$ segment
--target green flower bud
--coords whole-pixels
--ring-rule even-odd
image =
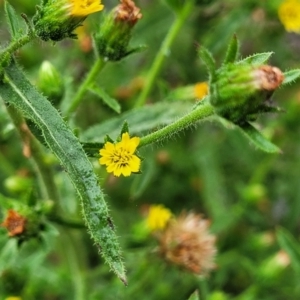
[[[32,182],[31,178],[21,176],[15,175],[17,176],[11,176],[5,179],[4,181],[4,185],[7,190],[13,194],[17,194],[22,193],[28,191],[28,189],[32,187]]]
[[[81,25],[82,23],[88,15],[102,10],[104,7],[99,0],[42,0],[42,6],[38,8],[36,14],[33,19],[36,34],[43,40],[46,41],[50,40],[57,41],[63,40],[65,38],[76,38],[76,34],[73,33],[74,29]]]
[[[123,58],[129,54],[133,52],[133,50],[129,50],[128,47],[131,37],[131,32],[133,27],[142,16],[140,9],[136,7],[134,2],[130,0],[121,0],[121,3],[116,7],[108,14],[104,18],[97,32],[94,37],[96,50],[100,56],[112,61],[117,61]]]
[[[264,110],[273,92],[282,82],[284,78],[283,74],[278,68],[267,65],[253,65],[245,63],[229,63],[224,65],[218,70],[216,72],[214,80],[211,83],[211,103],[215,108],[216,113],[229,120],[237,124],[242,124],[256,119],[257,114]]]
[[[64,90],[62,79],[60,75],[53,65],[48,61],[44,61],[41,66],[39,71],[38,86],[41,92],[42,92],[54,102],[58,102],[61,98],[63,94]]]
[[[273,256],[266,259],[259,269],[259,275],[262,280],[269,281],[276,280],[284,271],[289,265],[290,263],[290,258],[288,254],[282,250],[281,250]]]

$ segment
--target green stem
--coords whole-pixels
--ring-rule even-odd
[[[32,31],[31,30],[28,34],[11,43],[0,55],[0,67],[1,67],[6,64],[8,64],[9,61],[14,52],[23,46],[31,41],[34,37],[34,32]]]
[[[54,176],[52,168],[46,163],[44,153],[43,153],[40,145],[30,131],[24,119],[20,113],[16,110],[14,106],[11,105],[7,106],[7,110],[13,122],[21,137],[24,144],[25,153],[24,153],[26,157],[31,157],[34,163],[37,175],[40,180],[40,185],[42,197],[45,199],[52,199],[56,204],[59,198],[57,191],[57,188],[54,182]]]
[[[179,119],[173,123],[162,128],[141,138],[139,146],[140,147],[156,142],[160,141],[190,126],[195,124],[195,122],[208,117],[214,114],[214,108],[207,102],[200,105],[194,110]]]
[[[152,88],[155,80],[161,69],[165,58],[168,56],[169,50],[175,39],[179,31],[183,25],[192,10],[194,6],[194,0],[190,1],[186,0],[184,4],[180,13],[178,13],[177,17],[174,21],[162,44],[146,77],[146,84],[139,96],[135,104],[135,107],[140,107],[145,103],[146,99]]]
[[[87,299],[85,279],[83,277],[83,273],[84,265],[83,258],[80,254],[79,247],[78,243],[73,235],[68,231],[67,232],[63,227],[60,231],[61,235],[61,245],[64,252],[67,263],[70,271],[69,273],[73,283],[73,290],[74,294],[70,293],[70,297],[75,300],[82,300]]]
[[[105,64],[105,63],[104,59],[100,57],[96,61],[93,66],[90,70],[85,79],[80,86],[77,92],[73,98],[66,111],[66,119],[70,118],[71,114],[74,112],[81,102],[85,93],[89,87],[91,83],[95,80],[100,71],[104,68]]]
[[[209,293],[208,283],[207,282],[205,278],[200,278],[199,281],[199,286],[198,284],[199,288],[200,294],[201,299],[205,300],[208,299]]]
[[[81,223],[71,220],[64,219],[59,217],[60,216],[53,215],[49,215],[48,218],[51,221],[59,225],[67,227],[74,229],[84,229],[87,227],[82,223]]]

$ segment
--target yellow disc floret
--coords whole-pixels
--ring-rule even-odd
[[[125,176],[129,176],[133,173],[139,172],[141,160],[138,156],[134,154],[138,145],[141,139],[137,137],[130,138],[129,133],[123,133],[121,141],[115,144],[110,142],[106,142],[104,146],[100,151],[101,159],[100,157],[99,161],[101,165],[106,165],[107,172],[113,174],[118,177],[121,175]]]

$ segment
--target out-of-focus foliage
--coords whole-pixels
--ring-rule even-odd
[[[298,82],[276,92],[273,99],[284,111],[258,120],[255,125],[282,150],[282,154],[263,153],[251,146],[239,130],[224,127],[217,123],[204,123],[156,146],[142,148],[139,153],[142,158],[142,174],[124,178],[117,178],[107,174],[95,158],[91,158],[96,173],[105,191],[123,251],[129,286],[125,287],[108,269],[86,232],[75,192],[64,170],[54,156],[47,150],[46,161],[54,170],[59,203],[53,203],[53,199],[41,200],[43,187],[31,161],[21,154],[24,147],[7,114],[4,104],[0,103],[0,216],[2,223],[10,209],[21,211],[36,224],[31,235],[20,239],[9,237],[5,228],[0,227],[0,299],[15,295],[23,299],[89,299],[125,299],[165,300],[197,299],[196,289],[200,299],[271,300],[300,300],[299,270],[300,260],[300,121],[300,86]],[[126,113],[132,108],[139,93],[145,84],[145,75],[151,65],[161,43],[176,15],[170,8],[178,9],[179,1],[154,1],[136,0],[144,16],[136,26],[131,45],[147,45],[146,50],[127,57],[119,63],[108,63],[96,82],[100,87],[87,92],[73,120],[73,129],[83,142],[102,141],[108,128],[112,138],[116,137],[123,122],[114,119],[122,112],[126,118],[132,116],[132,132],[138,134],[148,132],[150,125],[137,118],[148,113],[153,115],[152,127],[159,127],[180,115],[187,109],[186,102],[174,102],[174,107],[156,109],[165,105],[159,102],[175,89],[207,80],[206,69],[197,56],[197,45],[203,45],[212,51],[218,63],[222,62],[229,41],[233,34],[238,35],[243,58],[258,52],[273,52],[271,64],[285,70],[300,68],[300,34],[287,32],[277,16],[281,1],[232,0],[228,1],[198,1],[167,54],[163,68],[148,99],[151,109],[142,108]],[[205,278],[200,278],[166,262],[158,254],[156,241],[144,227],[144,208],[152,204],[162,204],[176,215],[183,211],[195,211],[211,221],[211,231],[217,238],[216,268]],[[64,111],[64,99],[68,99],[83,79],[94,60],[90,36],[102,13],[88,17],[76,40],[65,40],[54,45],[50,43],[32,42],[17,53],[17,58],[34,84],[39,84],[39,71],[43,61],[49,61],[59,73],[64,87],[64,97],[61,103],[52,101],[60,111]],[[33,16],[37,1],[20,0],[12,2],[18,15],[23,12],[29,16]],[[4,3],[0,0],[0,41],[3,49],[10,37],[4,19]],[[107,9],[118,3],[102,1]]]

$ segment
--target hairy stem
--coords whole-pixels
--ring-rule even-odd
[[[4,66],[4,65],[8,65],[9,61],[10,61],[11,57],[15,51],[19,49],[26,44],[33,40],[34,36],[34,32],[32,31],[31,30],[28,34],[11,43],[7,48],[0,53],[0,68]]]
[[[194,124],[198,121],[208,117],[214,114],[214,110],[212,106],[211,106],[208,101],[198,106],[195,110],[193,110],[173,123],[162,128],[141,138],[139,146],[140,147],[156,142],[160,141]]]

